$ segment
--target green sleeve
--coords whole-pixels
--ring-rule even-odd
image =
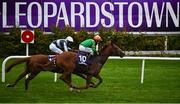
[[[92,48],[93,52],[96,52],[96,44],[94,40],[92,39],[88,39],[79,44],[85,47],[89,47]]]

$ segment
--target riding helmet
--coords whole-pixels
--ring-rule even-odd
[[[96,35],[96,37],[95,35],[93,39],[97,42],[103,41],[102,40],[102,38],[98,35]]]
[[[70,36],[69,36],[65,39],[70,42],[74,42],[73,38]]]

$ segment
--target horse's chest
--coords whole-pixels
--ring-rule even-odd
[[[96,63],[97,64],[93,64],[90,68],[90,70],[89,68],[90,72],[94,74],[94,75],[99,74],[102,67],[102,64]]]

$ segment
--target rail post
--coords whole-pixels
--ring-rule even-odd
[[[143,59],[142,62],[141,75],[141,84],[143,84],[144,78],[144,71],[145,63],[145,59]]]

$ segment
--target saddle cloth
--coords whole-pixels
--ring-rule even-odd
[[[88,59],[89,53],[80,51],[78,51],[77,56],[78,60],[78,64],[82,65],[86,65],[87,67],[88,63]]]
[[[51,62],[53,62],[53,64],[50,68],[52,72],[58,72],[56,73],[61,72],[64,70],[58,68],[56,65],[56,55],[48,55],[48,60]]]
[[[51,61],[56,61],[56,55],[48,55],[48,60]]]

